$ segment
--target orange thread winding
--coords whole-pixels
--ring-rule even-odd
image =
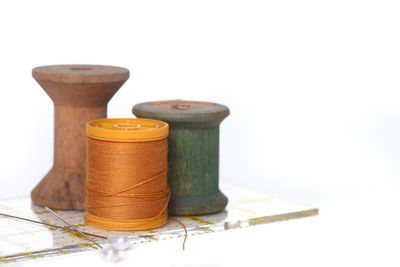
[[[101,228],[116,230],[145,230],[159,227],[167,223],[168,217],[167,211],[170,194],[167,181],[167,155],[168,145],[165,136],[162,140],[131,142],[101,140],[93,138],[88,134],[87,143],[87,156],[85,190],[86,194],[85,201],[85,218],[88,223]]]

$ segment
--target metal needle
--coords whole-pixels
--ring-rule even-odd
[[[103,247],[89,237],[85,234],[76,228],[59,215],[49,208],[47,207],[44,208],[49,211],[57,217],[62,221],[68,225],[72,228],[90,241],[101,249],[103,249]]]
[[[39,221],[29,219],[7,214],[1,213],[0,212],[0,216],[7,217],[30,222],[39,224],[44,225],[55,228],[61,229],[72,232],[77,232],[76,230],[68,228],[55,225]],[[86,233],[84,234],[89,235],[100,238],[107,239],[107,237],[102,236],[85,232],[82,233]]]

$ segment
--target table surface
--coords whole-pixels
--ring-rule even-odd
[[[399,266],[398,247],[400,218],[398,210],[398,205],[400,198],[393,184],[377,187],[373,195],[371,190],[360,190],[344,195],[339,199],[321,206],[319,215],[295,220],[291,220],[220,232],[192,236],[188,238],[185,251],[181,249],[182,239],[171,239],[137,245],[133,245],[130,249],[121,253],[122,259],[114,266],[186,266],[190,267],[207,266],[286,266]],[[104,262],[96,250],[53,257],[48,257],[9,264],[13,266],[80,266],[86,264],[101,266],[110,266],[110,263]]]
[[[223,185],[222,189],[229,197],[230,201],[225,211],[211,215],[175,217],[181,221],[187,228],[189,238],[196,235],[217,232],[286,220],[318,215],[318,208],[298,203],[234,185]],[[0,262],[11,262],[36,259],[40,257],[61,255],[97,249],[83,237],[78,234],[68,231],[8,217],[1,215],[0,220]],[[80,230],[97,236],[90,237],[102,245],[108,236],[118,234],[128,236],[131,244],[135,246],[152,241],[156,241],[180,237],[179,242],[183,242],[184,230],[179,224],[171,220],[165,226],[147,231],[111,231],[97,228],[87,224],[84,220],[82,211],[61,211],[55,211],[73,225]],[[9,200],[0,201],[0,213],[16,216],[59,226],[68,227],[52,214],[43,208],[32,204],[29,197]]]

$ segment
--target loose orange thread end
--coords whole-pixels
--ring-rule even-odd
[[[183,252],[185,249],[185,245],[188,234],[187,231],[186,226],[180,221],[179,220],[172,217],[168,217],[172,220],[180,224],[183,228],[185,232],[185,237],[183,243]]]

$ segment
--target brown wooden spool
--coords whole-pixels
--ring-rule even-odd
[[[129,77],[129,70],[120,67],[93,65],[54,65],[34,68],[32,74],[35,79],[54,102],[54,162],[53,167],[49,172],[34,189],[30,195],[34,204],[59,209],[65,209],[84,210],[84,196],[85,162],[86,155],[85,148],[86,133],[85,126],[86,122],[101,118],[107,118],[107,103]]]

